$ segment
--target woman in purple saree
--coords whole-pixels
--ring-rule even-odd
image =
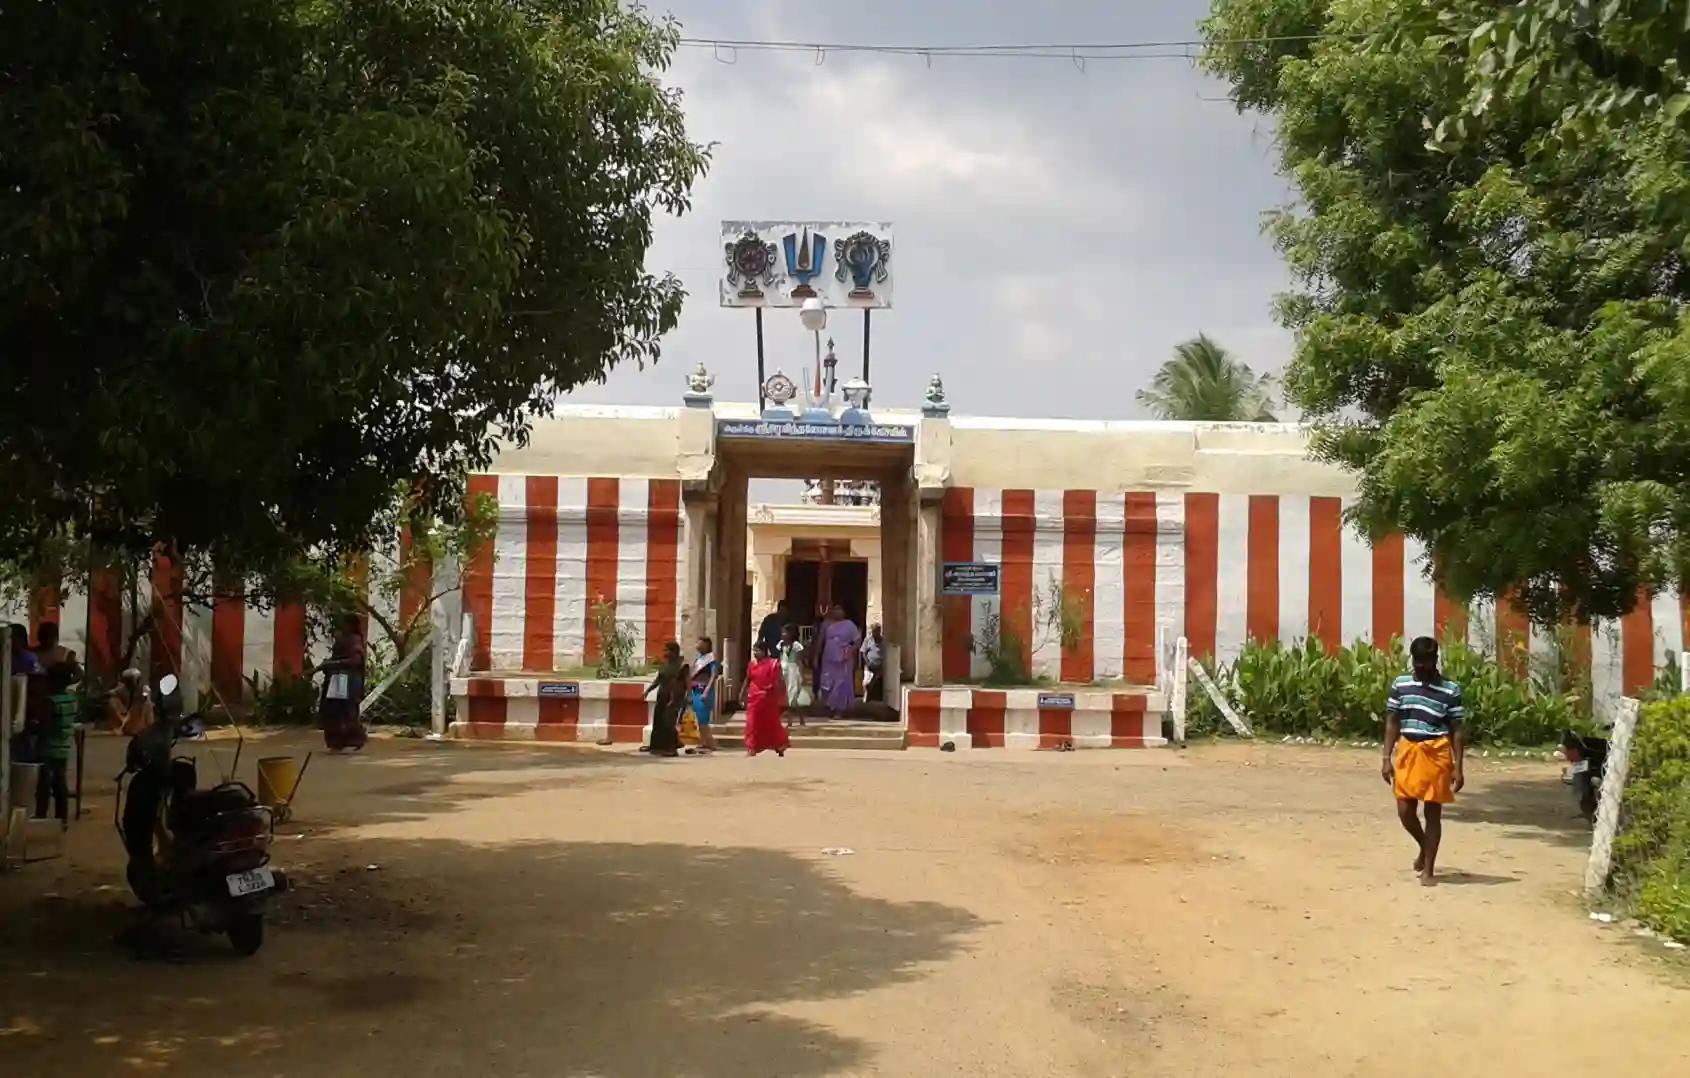
[[[861,640],[860,633],[854,623],[846,617],[842,607],[836,603],[830,610],[820,632],[820,664],[819,687],[822,700],[830,715],[836,718],[844,716],[854,700],[854,678],[857,650]]]

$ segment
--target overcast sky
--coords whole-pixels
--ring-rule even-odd
[[[692,213],[660,222],[648,266],[680,275],[690,297],[655,369],[624,368],[569,400],[678,404],[684,375],[700,358],[717,377],[717,398],[755,398],[753,314],[718,307],[722,219],[887,220],[896,225],[895,308],[875,315],[872,341],[875,405],[913,407],[931,373],[941,372],[958,413],[1101,418],[1143,417],[1133,397],[1179,342],[1203,330],[1260,370],[1278,370],[1290,351],[1290,337],[1273,322],[1269,304],[1288,279],[1260,227],[1261,212],[1289,201],[1287,186],[1274,172],[1270,125],[1221,99],[1227,88],[1176,59],[1088,63],[1083,73],[1064,60],[921,59],[880,55],[739,53],[735,63],[722,63],[707,49],[683,49],[664,81],[684,90],[689,129],[696,141],[717,143],[710,172],[695,188]],[[1194,38],[1208,0],[1078,0],[1016,5],[973,0],[859,0],[849,5],[757,0],[660,0],[651,7],[674,12],[686,36],[909,44],[1118,42]],[[811,358],[811,343],[790,309],[765,312],[769,367],[794,373]],[[842,380],[861,360],[860,318],[834,321]]]

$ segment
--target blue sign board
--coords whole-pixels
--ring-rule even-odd
[[[1039,693],[1038,704],[1039,709],[1073,710],[1075,706],[1075,696],[1071,693]]]
[[[798,419],[761,419],[753,420],[723,419],[717,423],[717,437],[791,441],[834,441],[864,443],[913,444],[915,435],[914,427],[898,424],[824,422]]]
[[[1000,591],[999,565],[991,563],[946,562],[942,568],[942,594],[949,596],[997,596]]]
[[[580,687],[578,682],[541,682],[538,687],[538,696],[548,698],[577,698],[580,694]]]

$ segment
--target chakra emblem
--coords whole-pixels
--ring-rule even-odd
[[[739,297],[746,299],[761,298],[764,293],[758,285],[759,280],[765,286],[771,285],[775,274],[776,248],[773,243],[764,243],[755,233],[748,230],[736,240],[725,245],[725,259],[728,271],[727,276],[730,284],[739,285]]]
[[[810,234],[807,227],[796,233],[789,233],[783,238],[787,275],[798,282],[791,292],[793,298],[802,299],[818,295],[809,282],[821,273],[828,242],[821,234]]]
[[[867,231],[860,231],[844,239],[837,241],[834,249],[837,262],[836,279],[844,281],[849,273],[853,287],[849,295],[852,299],[871,299],[874,295],[871,285],[887,281],[890,255],[890,241],[878,238]]]
[[[795,382],[782,371],[778,371],[765,381],[763,389],[763,396],[778,406],[784,406],[796,397],[798,392]]]

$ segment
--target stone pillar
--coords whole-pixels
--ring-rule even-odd
[[[914,617],[916,608],[915,577],[912,570],[915,557],[915,516],[914,489],[909,473],[904,472],[886,477],[882,482],[880,514],[881,530],[881,615],[887,639],[900,646],[902,681],[912,680],[915,670],[917,629]]]
[[[941,552],[941,502],[943,491],[922,489],[917,526],[917,553],[914,567],[916,612],[915,667],[915,684],[924,687],[934,687],[942,684],[942,623],[939,599]]]
[[[714,620],[710,611],[712,558],[716,525],[716,497],[706,484],[689,484],[683,489],[684,539],[686,546],[684,590],[680,620],[680,641],[684,654],[690,654],[693,642],[700,636],[714,634]]]

